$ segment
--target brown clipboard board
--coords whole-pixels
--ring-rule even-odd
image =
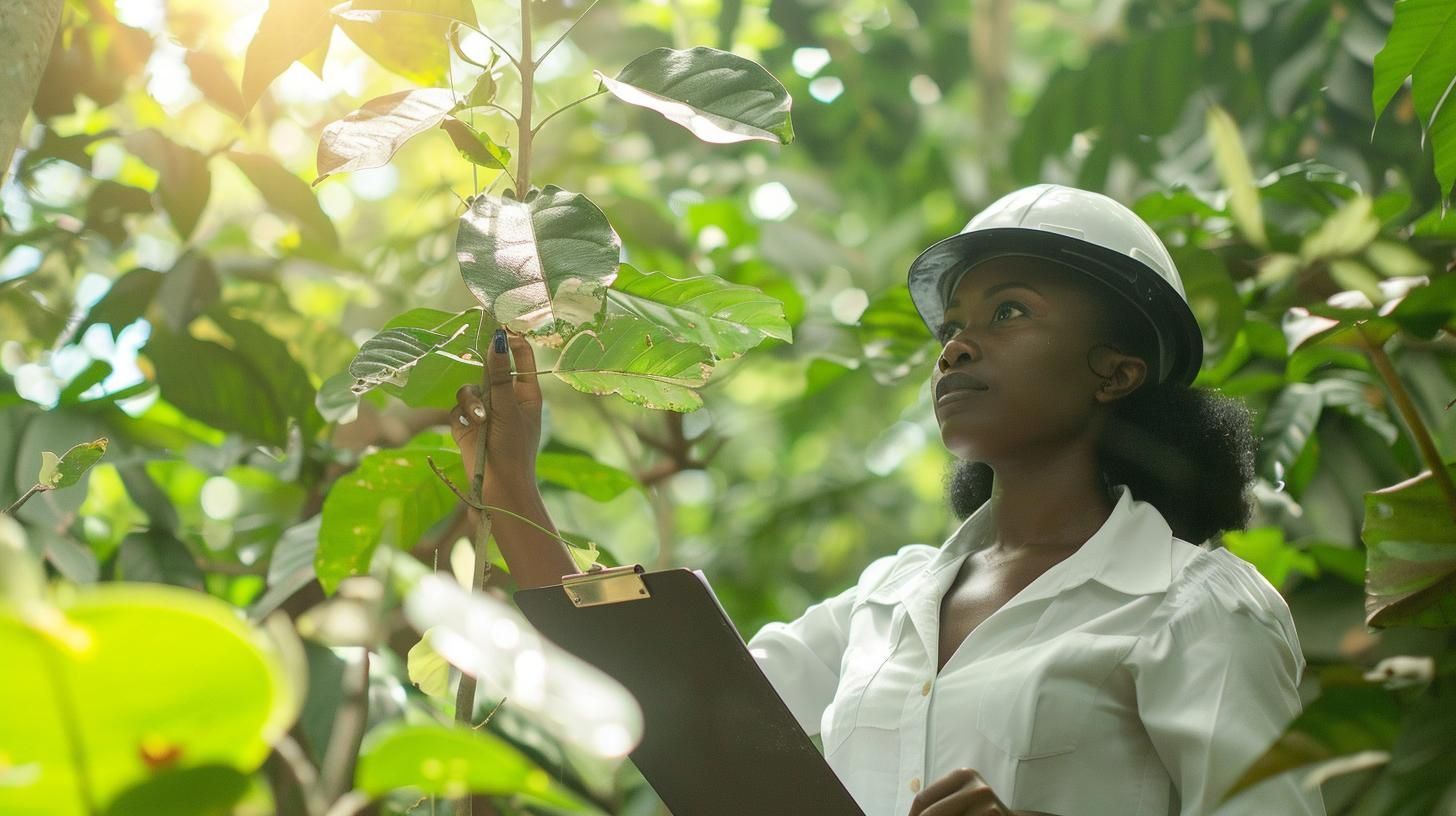
[[[621,682],[642,705],[645,736],[630,757],[674,816],[864,816],[753,659],[740,635],[699,575],[685,568],[644,573],[638,565],[567,576],[561,585],[517,591],[514,598],[527,619],[549,639]]]

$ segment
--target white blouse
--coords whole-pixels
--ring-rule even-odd
[[[918,790],[959,767],[975,768],[1010,807],[1068,816],[1198,816],[1211,813],[1222,794],[1301,710],[1296,689],[1305,664],[1287,606],[1275,589],[1250,565],[1225,550],[1205,550],[1175,537],[1159,512],[1121,486],[1115,508],[1103,526],[1072,555],[1050,568],[972,631],[937,675],[939,604],[967,555],[991,539],[990,502],[968,518],[940,549],[914,544],[870,564],[855,587],[812,607],[794,622],[768,624],[748,643],[751,652],[807,733],[822,735],[826,759],[868,816],[906,816]],[[1216,813],[1297,816],[1325,813],[1319,790],[1306,790],[1288,773],[1243,792]]]

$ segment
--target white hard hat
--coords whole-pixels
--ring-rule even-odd
[[[1059,185],[1043,184],[1027,187],[1004,196],[974,217],[961,232],[927,248],[911,265],[907,283],[913,304],[934,336],[944,320],[945,303],[964,274],[990,259],[1006,256],[1028,256],[1052,260],[1071,267],[1108,286],[1148,319],[1158,342],[1157,359],[1148,361],[1157,382],[1192,383],[1202,362],[1202,336],[1172,258],[1153,230],[1132,211],[1105,195]]]

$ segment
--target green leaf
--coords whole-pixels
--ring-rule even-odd
[[[498,54],[495,50],[491,50],[491,64],[486,66],[479,66],[485,69],[478,77],[467,96],[464,105],[468,108],[482,107],[491,104],[494,100],[498,91],[498,78],[493,71],[493,66]],[[452,40],[452,44],[458,45],[458,41]],[[457,46],[457,54],[461,52]]]
[[[458,500],[427,466],[429,457],[462,489],[469,483],[458,452],[451,447],[417,445],[399,449],[381,450],[363,457],[355,470],[336,481],[324,501],[315,568],[321,585],[331,594],[343,578],[366,573],[375,549],[385,540],[405,550],[414,546],[426,531],[456,507]]]
[[[1365,514],[1361,537],[1367,548],[1366,623],[1373,627],[1410,626],[1445,629],[1456,625],[1456,522],[1453,509],[1439,483],[1429,471],[1408,481],[1365,494]],[[1456,475],[1456,467],[1448,467],[1447,472]]]
[[[493,169],[504,169],[510,159],[510,151],[494,143],[488,134],[471,128],[467,123],[453,117],[446,117],[440,127],[446,131],[462,157],[474,164]]]
[[[333,26],[329,11],[335,0],[271,0],[246,53],[242,87],[244,111],[251,110],[268,86],[294,62],[326,49]]]
[[[875,380],[883,384],[891,384],[927,370],[929,358],[935,346],[910,297],[909,290],[903,286],[894,286],[872,299],[860,317],[855,332]]]
[[[455,245],[466,286],[498,322],[520,333],[538,331],[554,336],[567,334],[573,329],[594,320],[603,308],[606,288],[617,275],[621,241],[601,211],[583,195],[548,186],[531,192],[521,201],[493,196],[479,196],[460,220]]]
[[[414,684],[426,695],[439,701],[449,701],[450,664],[430,645],[430,633],[428,629],[416,644],[409,649],[406,662],[408,678]]]
[[[404,143],[415,136],[437,126],[455,105],[454,95],[450,90],[442,88],[423,88],[415,90],[399,92],[370,100],[361,108],[326,126],[320,138],[317,153],[317,178],[313,181],[314,186],[331,174],[385,166]]]
[[[53,489],[58,486],[61,477],[59,472],[61,460],[59,456],[49,450],[41,453],[42,463],[36,479],[36,483],[47,489]]]
[[[550,776],[510,745],[492,734],[460,726],[389,724],[369,732],[361,746],[355,779],[356,787],[372,797],[379,797],[393,790],[410,789],[427,796],[457,797],[467,793],[503,795],[524,794],[539,803],[566,808],[582,808],[584,803],[552,781]]]
[[[629,473],[602,463],[585,454],[556,452],[548,450],[537,455],[537,475],[541,480],[581,494],[600,502],[610,501],[628,490],[640,486],[637,480]]]
[[[248,357],[216,343],[198,340],[184,334],[174,334],[155,329],[143,352],[153,363],[162,397],[187,415],[220,430],[240,433],[252,439],[281,447],[287,442],[287,414],[284,406],[270,388],[266,387],[267,377]]]
[[[1318,575],[1318,567],[1312,557],[1288,544],[1285,540],[1283,529],[1275,527],[1265,527],[1239,531],[1228,531],[1223,536],[1224,543],[1231,552],[1252,564],[1271,585],[1282,590],[1291,572],[1297,572],[1312,577]]]
[[[407,382],[410,370],[429,354],[462,334],[464,327],[458,329],[455,337],[426,329],[411,327],[385,329],[366,341],[349,366],[348,373],[352,380],[351,390],[356,396],[384,384],[402,386]]]
[[[338,237],[332,222],[322,209],[308,184],[271,157],[230,150],[226,155],[246,176],[259,191],[271,209],[294,220],[306,238],[333,252],[339,248]]]
[[[385,328],[429,327],[433,331],[454,339],[447,342],[422,359],[407,372],[407,381],[401,386],[386,382],[382,388],[412,407],[449,408],[454,406],[456,393],[462,384],[481,381],[482,366],[476,349],[485,346],[498,324],[477,307],[455,314],[432,309],[412,309],[397,316],[386,323]]]
[[[147,129],[126,136],[125,143],[128,150],[157,171],[158,179],[156,194],[172,225],[184,242],[191,237],[210,197],[211,179],[207,156],[193,149],[177,144],[154,129]]]
[[[122,542],[117,553],[116,569],[118,580],[169,584],[204,592],[204,576],[188,548],[170,532],[163,530],[150,531],[129,534]]]
[[[188,51],[185,60],[193,83],[202,93],[205,98],[222,110],[240,120],[247,116],[249,105],[245,101],[238,85],[229,73],[221,59],[213,53],[206,51]]]
[[[318,537],[323,517],[317,516],[287,529],[277,542],[269,559],[266,580],[268,589],[249,609],[249,618],[255,621],[262,620],[289,598],[316,578],[314,565],[318,544]]]
[[[1258,190],[1238,126],[1226,111],[1217,105],[1209,107],[1206,118],[1206,135],[1212,147],[1215,162],[1222,180],[1230,195],[1230,209],[1241,234],[1255,247],[1266,248],[1268,242]]]
[[[151,193],[138,187],[124,185],[106,179],[97,184],[88,197],[85,216],[86,228],[104,237],[115,247],[120,247],[129,236],[125,216],[150,213],[153,209]]]
[[[135,816],[140,813],[149,816],[233,816],[235,806],[250,789],[250,778],[233,767],[210,765],[198,767],[166,770],[121,793],[104,812],[104,816]]]
[[[1400,712],[1393,694],[1377,684],[1363,681],[1357,670],[1343,667],[1322,673],[1320,696],[1304,708],[1275,743],[1247,769],[1225,796],[1229,798],[1265,779],[1290,770],[1366,752],[1388,752],[1393,747],[1400,728]]]
[[[293,356],[286,343],[270,334],[258,323],[215,311],[211,316],[212,320],[232,337],[235,351],[249,361],[262,375],[259,388],[268,390],[274,396],[286,419],[291,419],[299,426],[305,440],[312,440],[314,433],[323,423],[314,406],[316,394],[308,374]]]
[[[162,273],[152,269],[138,267],[130,270],[114,281],[105,295],[92,306],[91,310],[73,333],[73,337],[80,339],[92,325],[102,324],[110,326],[113,339],[127,326],[142,317],[160,288],[163,278]]]
[[[81,478],[104,454],[109,441],[104,437],[93,441],[75,445],[59,458],[49,451],[42,452],[43,463],[37,482],[48,489],[58,489],[72,486],[79,482]]]
[[[101,360],[93,360],[84,370],[68,383],[60,393],[57,404],[64,406],[79,404],[81,395],[94,386],[105,380],[113,371],[111,365]]]
[[[165,275],[154,302],[163,322],[173,332],[181,333],[197,317],[207,311],[221,297],[221,282],[210,259],[196,250],[188,250],[182,254]]]
[[[1373,200],[1366,196],[1358,196],[1343,205],[1302,241],[1300,256],[1306,263],[1320,259],[1339,258],[1355,254],[1366,248],[1380,234],[1380,224],[1373,212]]]
[[[1303,451],[1315,429],[1324,406],[1322,391],[1307,383],[1291,383],[1281,391],[1264,418],[1260,431],[1261,446],[1260,473],[1277,484]]]
[[[718,358],[736,357],[769,337],[791,342],[792,330],[785,318],[782,303],[753,287],[729,283],[716,276],[705,275],[679,279],[660,273],[643,273],[623,263],[607,295],[609,300],[629,312],[667,330],[676,340],[705,346]]]
[[[650,109],[685,128],[702,141],[719,144],[758,140],[788,144],[794,139],[790,116],[791,98],[781,83],[759,64],[725,51],[703,47],[686,50],[658,48],[632,61],[612,80],[598,71],[593,74],[609,92],[627,103]]]
[[[446,83],[449,75],[449,51],[446,47],[446,37],[454,20],[462,21],[472,26],[477,23],[472,0],[351,0],[333,8],[333,15],[340,28],[367,54],[383,67],[419,85],[430,86]]]
[[[76,814],[106,809],[120,794],[164,770],[219,765],[247,774],[257,769],[296,717],[299,703],[276,650],[260,633],[243,622],[229,603],[196,592],[157,585],[102,584],[77,592],[55,615],[31,621],[0,613],[0,653],[31,670],[0,673],[0,698],[9,701],[6,716],[0,719],[0,741],[9,767],[38,766],[35,774],[21,784],[0,786],[0,812]],[[79,774],[84,771],[95,807],[84,807]],[[78,731],[61,725],[60,716],[70,718]],[[84,736],[84,746],[72,744],[73,735]]]
[[[692,411],[702,406],[702,399],[694,389],[705,385],[712,368],[710,352],[703,347],[674,340],[665,330],[638,318],[626,315],[610,317],[598,328],[577,333],[562,351],[553,374],[578,390],[601,395],[618,394],[628,401],[645,407],[684,412]]]
[[[331,376],[322,383],[315,398],[315,408],[327,423],[349,424],[358,418],[359,395],[351,389],[355,379],[345,370]]]
[[[1436,174],[1443,196],[1456,182],[1456,105],[1451,104],[1449,91],[1456,76],[1456,3],[1451,0],[1402,0],[1394,4],[1394,20],[1384,46],[1375,58],[1371,101],[1377,120],[1408,76],[1412,78],[1412,102],[1431,139],[1436,159]]]
[[[1222,259],[1216,253],[1185,247],[1177,247],[1172,254],[1181,274],[1190,308],[1202,330],[1206,355],[1214,359],[1231,345],[1244,323],[1245,313],[1242,300]]]

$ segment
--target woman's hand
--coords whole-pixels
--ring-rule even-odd
[[[1031,816],[1030,812],[1014,811],[998,798],[992,789],[976,771],[962,768],[950,773],[923,789],[914,799],[908,816]]]
[[[535,487],[535,467],[541,432],[542,396],[535,372],[534,354],[526,338],[497,330],[486,358],[490,378],[490,406],[488,412],[482,404],[480,386],[464,385],[457,392],[457,405],[450,413],[450,425],[453,438],[461,451],[466,473],[474,477],[477,446],[477,431],[486,425],[486,483],[516,488]],[[515,360],[516,369],[524,373],[512,376],[511,357]]]

